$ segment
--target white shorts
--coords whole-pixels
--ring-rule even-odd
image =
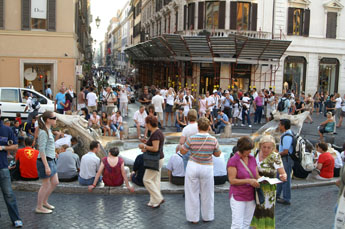
[[[163,120],[163,112],[156,112],[157,115],[159,120]]]
[[[82,104],[78,104],[77,108],[79,112],[83,107],[84,109],[86,106],[83,102]]]

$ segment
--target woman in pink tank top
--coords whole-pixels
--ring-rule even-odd
[[[206,111],[206,102],[205,95],[202,95],[200,99],[199,100],[199,117],[203,117],[205,115]]]
[[[99,169],[94,180],[94,183],[88,187],[89,191],[92,191],[94,187],[95,189],[97,183],[100,178],[101,174],[103,174],[103,178],[102,178],[105,185],[106,186],[121,186],[125,181],[126,186],[130,192],[134,192],[134,188],[130,186],[128,181],[124,167],[124,162],[122,158],[118,157],[119,151],[120,150],[116,147],[109,149],[108,157],[104,157],[101,162],[100,168]]]

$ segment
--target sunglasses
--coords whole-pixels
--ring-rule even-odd
[[[55,120],[58,118],[56,117],[51,117],[48,119]]]

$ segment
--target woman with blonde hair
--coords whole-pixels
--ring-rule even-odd
[[[46,214],[53,213],[51,212],[56,208],[48,203],[48,199],[50,195],[54,190],[57,185],[59,184],[55,156],[56,158],[55,149],[55,144],[54,137],[50,128],[56,124],[56,117],[53,111],[45,111],[38,119],[39,128],[38,141],[37,141],[39,153],[37,160],[37,167],[39,178],[42,179],[42,184],[38,192],[37,205],[35,212],[37,213]]]
[[[281,157],[279,153],[275,152],[276,146],[274,137],[270,135],[265,135],[260,139],[259,146],[259,150],[256,154],[255,157],[258,167],[259,175],[271,178],[275,178],[278,170],[279,176],[280,181],[286,181],[287,177],[282,161]],[[276,184],[272,185],[267,182],[261,182],[260,185],[261,188],[265,197],[265,202],[262,204],[256,204],[256,206],[253,219],[252,220],[251,226],[255,228],[275,228],[275,216],[276,190]]]
[[[171,126],[173,126],[174,120],[174,116],[173,107],[175,99],[175,96],[176,94],[173,88],[170,87],[166,95],[165,99],[166,103],[165,110],[166,115],[165,116],[165,126],[168,126],[169,115],[170,113],[171,121]]]

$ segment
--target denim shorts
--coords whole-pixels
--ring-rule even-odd
[[[37,162],[37,167],[39,178],[42,179],[53,177],[56,173],[57,172],[57,168],[55,160],[53,160],[47,161],[48,164],[51,171],[51,175],[49,176],[46,175],[45,171],[45,167],[42,161],[38,159]]]

